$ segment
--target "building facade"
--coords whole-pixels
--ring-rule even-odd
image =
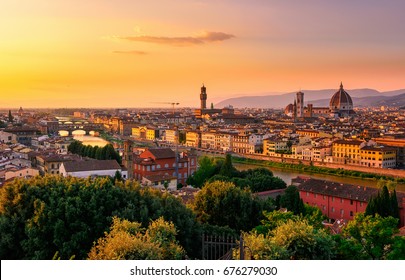
[[[159,176],[162,178],[177,178],[177,183],[186,184],[186,181],[189,176],[194,173],[197,167],[197,156],[191,153],[182,153],[178,155],[177,164],[178,162],[178,168],[176,168],[176,156],[174,151],[169,148],[151,148],[145,150],[138,155],[134,155],[134,179],[142,182],[143,177],[152,178],[151,175],[155,179]]]
[[[314,179],[307,177],[298,177],[292,180],[292,184],[296,186],[304,203],[314,206],[320,209],[324,215],[331,219],[338,220],[336,219],[352,220],[355,214],[365,212],[368,202],[370,198],[377,195],[379,189],[333,182]],[[405,219],[405,193],[401,192],[397,192],[397,197],[400,215],[400,225],[404,227]]]

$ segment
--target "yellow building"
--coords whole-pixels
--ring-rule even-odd
[[[200,132],[196,131],[187,131],[186,134],[186,146],[193,147],[197,147],[197,148],[201,147],[201,136]]]
[[[159,130],[158,130],[154,127],[147,127],[146,130],[146,139],[149,140],[153,141],[157,138],[159,137]]]
[[[146,139],[147,132],[147,128],[143,126],[139,126],[137,127],[133,127],[132,130],[132,136],[136,139]]]
[[[202,132],[201,135],[201,148],[206,149],[215,149],[215,132]]]
[[[266,155],[274,156],[275,154],[281,151],[288,151],[289,149],[287,142],[288,141],[286,141],[279,139],[264,139],[263,142],[263,154]]]
[[[360,149],[365,146],[365,142],[358,140],[338,140],[333,143],[332,148],[332,152],[333,162],[339,164],[361,165]]]
[[[396,150],[392,148],[382,147],[364,147],[360,149],[361,163],[362,166],[378,168],[392,168],[396,167]]]

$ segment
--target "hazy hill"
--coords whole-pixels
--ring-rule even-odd
[[[216,108],[222,108],[226,106],[231,105],[237,108],[249,107],[260,108],[283,108],[289,104],[294,102],[296,92],[275,95],[251,96],[245,96],[227,99],[220,102],[215,105]],[[391,104],[395,103],[403,104],[398,106],[405,106],[405,99],[402,103],[394,100],[404,93],[405,93],[405,89],[386,92],[382,92],[372,89],[355,89],[353,90],[347,90],[353,100],[355,106],[371,106],[368,104],[380,104],[392,106]],[[322,90],[302,90],[304,93],[304,100],[305,104],[312,103],[316,106],[328,106],[330,98],[338,89],[326,89]],[[382,106],[380,105],[371,105],[374,106]]]
[[[355,107],[372,107],[387,106],[398,107],[405,106],[405,93],[402,94],[393,96],[378,95],[378,96],[356,97],[352,97],[353,102]],[[323,99],[321,100],[307,101],[315,106],[329,106],[329,99]]]

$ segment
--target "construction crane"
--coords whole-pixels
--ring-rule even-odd
[[[181,104],[178,102],[153,102],[151,103],[160,104],[168,104],[172,105],[172,112],[174,116],[175,110],[175,106]]]

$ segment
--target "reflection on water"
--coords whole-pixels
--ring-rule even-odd
[[[316,179],[332,181],[349,184],[363,186],[372,187],[376,188],[378,181],[376,180],[368,180],[353,178],[344,177],[327,175],[323,174],[319,174],[307,173],[276,168],[248,164],[236,163],[232,164],[239,170],[243,170],[252,169],[260,167],[263,167],[272,171],[274,175],[280,178],[287,183],[287,185],[291,184],[291,179],[295,178],[298,176],[303,176],[310,177]],[[396,190],[405,192],[405,184],[398,184]]]
[[[109,142],[99,137],[97,137],[86,135],[75,135],[73,138],[83,143],[83,145],[87,145],[103,147],[108,144],[109,144]]]

